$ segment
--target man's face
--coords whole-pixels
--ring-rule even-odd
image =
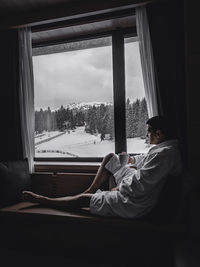
[[[149,143],[152,144],[158,144],[159,142],[157,134],[155,133],[154,132],[151,127],[151,126],[147,124],[147,136],[149,139]]]
[[[164,141],[165,139],[165,135],[163,134],[161,130],[159,130],[153,131],[153,130],[150,125],[147,124],[147,135],[149,139],[149,143],[152,144],[158,144]]]

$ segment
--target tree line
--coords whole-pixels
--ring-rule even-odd
[[[126,123],[127,127],[126,128],[126,132],[127,138],[132,138],[137,137],[146,138],[146,122],[148,119],[148,115],[146,99],[144,97],[142,100],[138,99],[131,104],[129,99],[127,99],[126,106],[126,111],[127,109],[126,116]]]
[[[39,111],[35,111],[35,130],[36,134],[40,134],[44,131],[66,131],[75,130],[77,127],[84,126],[86,132],[92,134],[101,134],[102,141],[106,136],[110,139],[113,139],[114,135],[114,118],[113,105],[109,104],[102,104],[98,106],[93,105],[86,109],[82,108],[84,107],[71,109],[67,108],[63,108],[63,104],[58,110],[52,111],[49,106],[45,111],[41,108]],[[127,134],[127,138],[140,137],[145,138],[146,126],[146,120],[148,119],[147,106],[145,98],[141,99],[138,99],[132,103],[127,98],[126,107],[126,114]]]

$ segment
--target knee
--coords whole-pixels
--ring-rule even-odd
[[[108,161],[109,160],[115,155],[114,153],[110,153],[108,154],[104,157],[104,161]]]

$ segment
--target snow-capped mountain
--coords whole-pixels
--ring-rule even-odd
[[[112,104],[111,102],[83,102],[79,103],[73,103],[66,105],[65,109],[66,108],[73,109],[83,109],[87,110],[89,107],[93,106],[98,107],[102,104],[107,105],[105,106],[109,105],[113,105]]]
[[[66,109],[69,108],[70,110],[73,109],[80,109],[85,110],[89,109],[89,107],[93,106],[98,107],[102,104],[106,105],[106,106],[110,105],[109,106],[113,104],[110,102],[82,102],[80,103],[71,103],[64,106],[65,105],[61,105]],[[60,109],[60,107],[53,109],[50,107],[51,112],[52,112],[56,111]],[[39,107],[38,109],[37,107],[35,111],[40,111]],[[44,111],[48,109],[49,108],[42,108],[43,110]]]

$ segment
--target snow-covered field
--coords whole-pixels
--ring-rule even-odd
[[[54,131],[50,132],[44,132],[41,134],[35,135],[35,143],[42,141],[50,137],[52,137],[60,134],[60,131]]]
[[[103,157],[110,152],[114,152],[115,148],[114,141],[107,140],[101,141],[100,135],[93,135],[89,134],[84,131],[84,127],[79,127],[74,131],[70,131],[70,133],[66,132],[66,133],[48,141],[41,143],[37,145],[38,142],[60,134],[58,131],[45,133],[41,136],[35,138],[35,157]],[[139,138],[129,138],[127,141],[128,153],[143,153],[147,152],[150,148],[148,144],[145,144],[145,140]]]

